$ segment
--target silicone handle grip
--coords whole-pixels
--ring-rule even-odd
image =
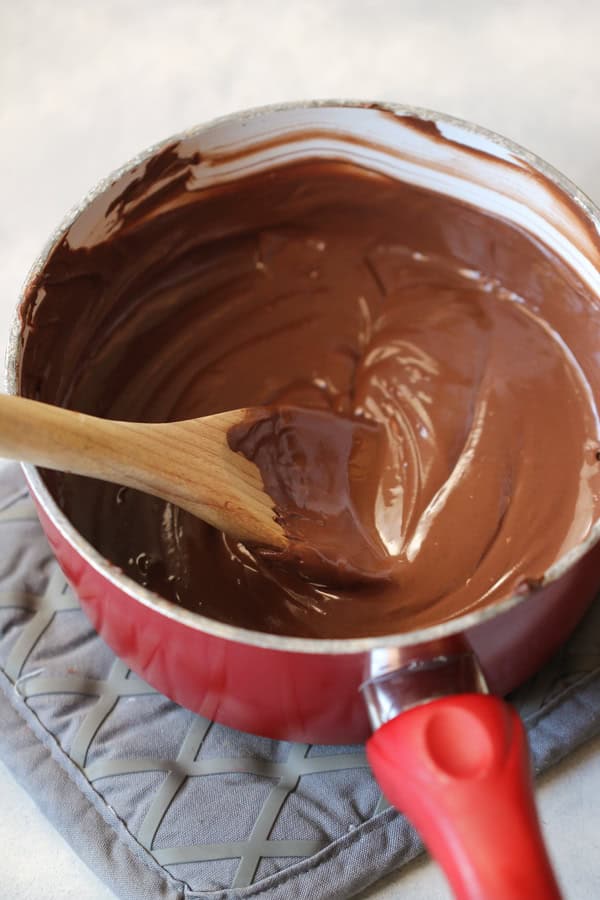
[[[488,695],[464,694],[436,700],[408,710],[382,726],[367,742],[367,755],[375,775],[387,799],[408,817],[420,833],[431,854],[441,865],[457,898],[469,900],[560,900],[560,894],[543,842],[534,802],[528,750],[524,728],[516,712],[500,699]]]

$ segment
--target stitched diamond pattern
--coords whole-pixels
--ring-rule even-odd
[[[0,574],[0,666],[44,726],[55,734],[62,748],[158,862],[192,889],[204,891],[252,884],[260,867],[271,873],[312,855],[386,807],[372,779],[361,747],[312,748],[307,744],[285,744],[232,731],[177,707],[128,670],[95,635],[42,536],[32,503],[21,484],[0,506],[0,546],[10,548]],[[22,571],[25,564],[34,577],[11,588],[6,577],[9,572]],[[18,527],[24,541],[17,544],[6,537]]]

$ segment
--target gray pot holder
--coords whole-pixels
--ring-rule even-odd
[[[413,858],[423,849],[416,834],[402,817],[386,806],[367,767],[362,747],[321,746],[275,742],[231,730],[180,709],[130,672],[93,631],[52,555],[38,523],[17,465],[0,468],[0,755],[39,806],[91,869],[125,900],[225,898],[348,898]],[[600,600],[596,602],[574,636],[549,665],[513,697],[527,725],[536,771],[542,771],[600,730]]]

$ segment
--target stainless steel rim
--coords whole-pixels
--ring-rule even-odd
[[[73,526],[54,501],[35,467],[23,465],[28,482],[44,512],[64,538],[92,568],[139,603],[196,630],[229,640],[275,651],[315,654],[348,654],[365,653],[379,647],[400,647],[436,641],[477,626],[525,602],[531,594],[521,591],[481,609],[424,629],[397,634],[351,639],[318,639],[272,635],[226,624],[180,607],[141,586],[99,553]],[[9,393],[18,394],[21,325],[19,310],[30,285],[45,265],[51,252],[81,212],[99,195],[120,177],[170,143],[196,136],[218,124],[238,122],[280,111],[306,108],[375,107],[395,114],[458,126],[464,131],[487,138],[536,169],[579,206],[600,235],[600,211],[584,193],[552,166],[519,145],[493,132],[452,116],[409,105],[362,100],[318,100],[263,106],[217,118],[168,137],[143,151],[97,184],[66,216],[47,242],[33,264],[25,281],[11,325],[6,361],[6,382]],[[541,584],[545,585],[557,580],[576,564],[600,539],[600,519],[593,526],[588,537],[553,564],[544,575]]]

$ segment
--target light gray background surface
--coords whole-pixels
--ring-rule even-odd
[[[0,0],[0,354],[4,352],[8,324],[20,285],[32,260],[59,219],[97,180],[145,146],[191,124],[244,107],[309,97],[361,97],[415,103],[476,121],[528,146],[564,171],[595,200],[600,202],[600,4],[595,0],[531,0],[499,2],[444,0],[305,0],[219,0],[106,0],[99,2]],[[0,764],[0,898],[110,900],[111,895],[68,849]],[[600,741],[595,741],[544,779],[540,792],[541,814],[568,900],[593,900],[600,895]],[[418,863],[369,894],[371,898],[405,897],[433,900],[450,896],[432,864]]]

